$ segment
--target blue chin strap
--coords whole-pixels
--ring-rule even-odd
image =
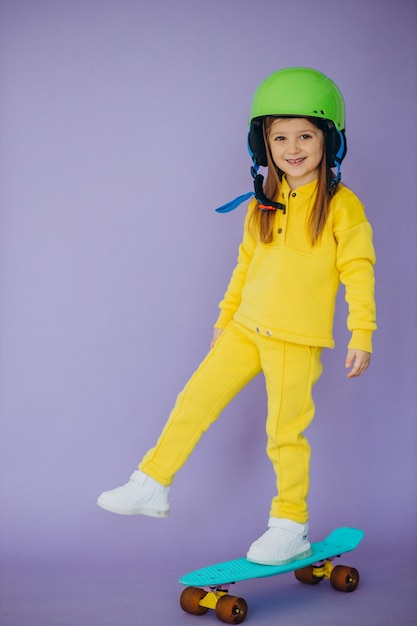
[[[237,197],[233,200],[218,208],[214,210],[219,213],[227,213],[232,211],[238,207],[241,204],[256,194],[253,192],[248,192],[248,193],[241,195]]]
[[[255,190],[239,196],[233,200],[214,210],[218,213],[223,214],[232,211],[249,199],[254,196],[258,201],[260,210],[271,211],[282,210],[285,215],[286,207],[284,204],[275,202],[267,198],[263,191],[263,185],[264,177],[258,173],[259,166],[247,140],[248,151],[253,161],[253,165],[251,168],[251,174],[253,178]],[[331,181],[329,189],[329,195],[332,195],[341,179],[341,165],[345,152],[345,140],[343,134],[336,129],[339,137],[340,143],[338,151],[334,158],[336,170],[336,175]]]

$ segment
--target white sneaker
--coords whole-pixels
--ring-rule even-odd
[[[168,499],[169,488],[162,485],[149,476],[138,470],[137,470],[132,473],[128,482],[124,485],[110,491],[103,492],[99,497],[97,501],[97,505],[102,508],[111,512],[123,515],[145,515],[153,517],[168,517],[170,510]]]
[[[265,533],[251,545],[247,554],[247,559],[252,562],[265,565],[284,565],[300,559],[308,557],[312,552],[311,545],[308,539],[308,524],[303,525],[286,519],[270,518],[268,525],[268,531]]]

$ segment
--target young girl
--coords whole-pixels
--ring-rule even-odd
[[[347,324],[351,334],[345,363],[349,379],[361,375],[369,367],[375,318],[372,232],[361,203],[354,193],[340,183],[340,165],[346,153],[344,102],[338,87],[320,72],[305,68],[289,68],[273,73],[258,87],[253,100],[248,139],[255,190],[217,210],[226,213],[253,194],[247,213],[237,264],[221,304],[210,352],[179,395],[174,408],[155,448],[150,450],[124,486],[102,493],[97,504],[113,513],[162,517],[169,515],[168,491],[175,475],[186,461],[203,434],[237,393],[260,372],[264,373],[268,398],[267,433],[267,452],[276,474],[277,493],[272,500],[267,532],[250,546],[246,558],[260,564],[284,564],[309,555],[307,494],[309,487],[310,446],[303,433],[312,421],[314,410],[312,390],[322,371],[320,359],[322,347],[333,347],[332,327],[336,295],[340,282],[344,283],[349,310]],[[260,165],[268,168],[266,182],[259,172]]]

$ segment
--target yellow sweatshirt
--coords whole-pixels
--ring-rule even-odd
[[[215,326],[223,329],[232,318],[257,333],[295,343],[334,348],[333,327],[336,295],[341,281],[345,286],[345,294],[349,309],[347,325],[352,334],[348,347],[372,352],[372,333],[375,329],[374,274],[375,253],[372,242],[372,229],[366,217],[363,205],[354,193],[340,184],[330,203],[329,217],[319,241],[313,246],[310,241],[307,226],[310,209],[314,201],[316,181],[291,191],[284,176],[282,182],[279,201],[286,205],[286,212],[276,211],[273,243],[263,244],[248,231],[248,219],[256,203],[255,199],[249,204],[238,260],[225,295],[219,306],[220,314]]]

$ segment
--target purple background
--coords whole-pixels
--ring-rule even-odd
[[[260,81],[275,69],[293,65],[313,66],[335,79],[346,97],[348,153],[343,169],[344,181],[362,197],[376,236],[378,323],[372,367],[361,380],[347,381],[344,363],[347,340],[343,294],[339,301],[335,331],[337,348],[324,354],[324,374],[316,389],[317,415],[308,433],[313,449],[310,529],[314,542],[339,524],[363,527],[367,539],[346,561],[361,568],[362,583],[355,595],[336,594],[324,588],[302,588],[289,577],[243,583],[238,591],[249,600],[252,624],[270,624],[273,617],[286,624],[416,625],[415,597],[416,521],[416,104],[416,3],[412,0],[306,0],[250,2],[246,0],[0,0],[0,19],[1,379],[0,472],[1,624],[7,626],[66,624],[130,625],[195,624],[178,606],[178,577],[193,568],[243,554],[252,540],[265,531],[274,478],[264,450],[265,397],[262,378],[255,380],[223,413],[179,475],[171,491],[172,516],[167,520],[117,517],[96,508],[97,494],[124,482],[147,449],[153,445],[180,389],[208,350],[217,309],[235,262],[245,208],[223,217],[212,209],[251,189],[246,133],[252,93]],[[214,614],[201,618],[206,624],[217,623]]]

